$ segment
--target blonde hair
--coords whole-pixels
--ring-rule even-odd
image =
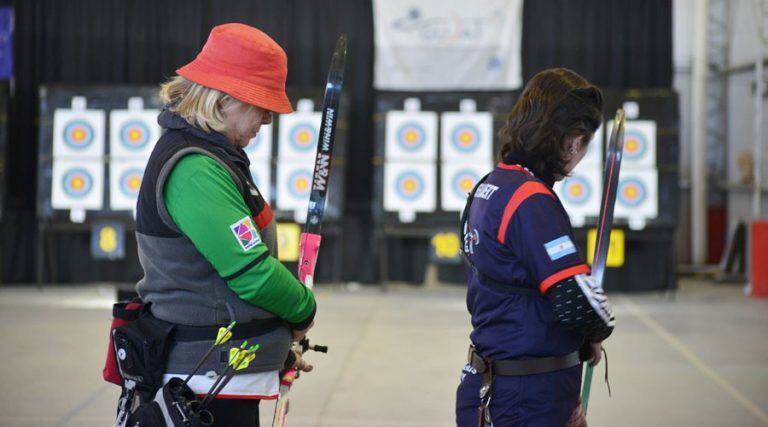
[[[177,75],[161,85],[159,95],[160,99],[166,106],[168,110],[177,114],[186,120],[189,124],[206,132],[213,130],[223,133],[226,129],[223,110],[247,105],[218,90],[206,87]]]

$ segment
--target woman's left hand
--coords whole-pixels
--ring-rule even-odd
[[[311,372],[313,369],[313,365],[303,359],[301,352],[294,351],[294,354],[296,357],[293,367],[299,371],[304,372]]]

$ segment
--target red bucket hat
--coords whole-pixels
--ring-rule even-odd
[[[287,57],[283,49],[270,37],[256,28],[237,23],[231,23],[214,27],[203,49],[193,61],[176,70],[177,74],[200,85],[219,90],[243,102],[279,113],[289,113],[293,111],[290,101],[285,92],[285,84],[287,73]]]

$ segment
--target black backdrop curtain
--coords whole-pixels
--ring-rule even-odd
[[[2,221],[2,282],[33,282],[35,270],[37,128],[38,85],[45,83],[92,84],[156,84],[173,75],[176,68],[194,58],[213,26],[227,22],[242,22],[261,28],[285,48],[289,58],[289,86],[319,87],[324,83],[335,39],[341,31],[350,35],[345,90],[351,101],[346,196],[347,235],[357,237],[346,243],[344,279],[370,281],[376,280],[375,262],[366,258],[366,242],[370,242],[372,167],[372,112],[373,22],[371,1],[363,0],[0,0],[15,7],[16,20],[15,49],[15,83],[9,109],[9,141],[7,151],[7,184]],[[598,85],[641,88],[670,87],[672,76],[672,3],[667,0],[528,0],[524,5],[522,60],[525,79],[543,68],[564,65],[581,73]],[[80,268],[61,269],[72,273],[58,280],[86,280],[95,276],[77,271],[98,268],[90,261],[87,239],[80,235],[55,246],[80,255]],[[117,269],[101,280],[135,280],[121,275],[122,268]]]

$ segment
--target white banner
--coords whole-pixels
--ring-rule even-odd
[[[460,0],[374,0],[375,62],[374,88],[381,90],[501,90],[518,88],[522,84],[521,67],[522,0],[485,0],[479,5]]]

